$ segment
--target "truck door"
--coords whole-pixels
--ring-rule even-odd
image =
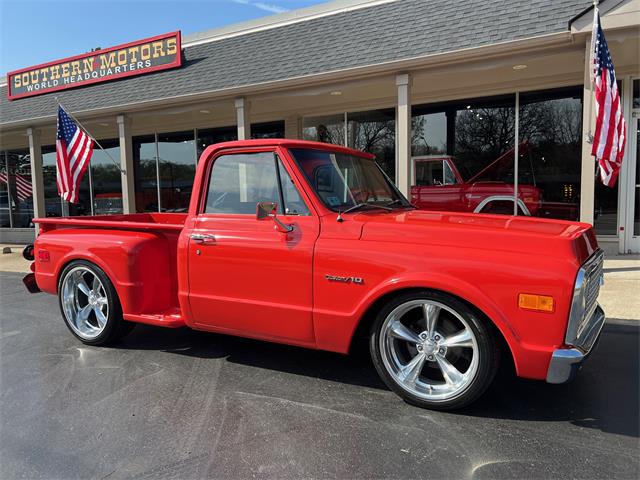
[[[319,221],[293,180],[282,159],[275,151],[253,151],[223,154],[214,159],[213,164],[203,182],[205,191],[189,242],[189,297],[191,312],[197,326],[210,330],[303,344],[314,344],[312,317],[312,262],[314,246],[319,233]],[[256,211],[258,202],[275,202],[277,206],[277,219],[294,228],[289,232],[282,232],[271,219],[257,220]]]

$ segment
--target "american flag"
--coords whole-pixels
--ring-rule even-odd
[[[622,162],[626,138],[626,128],[614,68],[608,46],[602,28],[598,9],[595,8],[592,38],[592,81],[595,86],[594,94],[595,98],[596,122],[592,148],[592,154],[598,161],[601,180],[603,184],[610,187],[614,187]]]
[[[24,201],[32,197],[32,184],[30,178],[19,174],[14,174],[15,179],[17,196],[20,201]],[[0,172],[0,181],[6,183],[9,187],[9,180],[8,176],[6,172]]]
[[[60,105],[59,105],[57,127],[56,153],[57,173],[57,183],[59,195],[65,200],[74,203],[78,202],[79,189],[82,178],[89,164],[93,151],[94,140],[76,124]]]

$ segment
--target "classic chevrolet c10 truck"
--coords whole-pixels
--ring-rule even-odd
[[[147,213],[76,218],[37,218],[41,231],[34,245],[24,249],[33,272],[23,280],[29,290],[56,294],[66,326],[79,340],[88,345],[105,345],[117,341],[139,323],[175,328],[186,327],[348,354],[355,338],[368,337],[373,364],[387,385],[409,403],[432,409],[457,409],[477,399],[491,385],[500,361],[513,363],[517,376],[555,383],[567,382],[596,343],[606,318],[597,301],[602,275],[603,257],[591,225],[526,217],[419,210],[409,203],[368,154],[330,144],[271,139],[223,143],[207,147],[199,161],[188,213]]]

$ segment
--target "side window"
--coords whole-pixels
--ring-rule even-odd
[[[278,167],[282,188],[282,192],[284,203],[284,210],[286,215],[309,215],[310,213],[304,201],[301,197],[289,174],[282,163],[281,159],[278,159]]]
[[[273,152],[259,152],[248,154],[234,154],[221,156],[216,159],[211,172],[204,213],[247,214],[255,214],[257,202],[275,202],[280,204],[278,184],[278,178]]]
[[[443,162],[444,170],[444,185],[454,185],[457,183],[456,178],[454,174],[448,161],[444,160]]]
[[[438,186],[443,184],[443,162],[439,161],[433,161],[430,160],[426,161],[420,161],[416,162],[416,184],[419,186]]]

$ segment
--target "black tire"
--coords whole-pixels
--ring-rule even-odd
[[[369,347],[372,360],[378,373],[387,386],[408,403],[424,408],[436,410],[452,410],[459,409],[470,404],[479,398],[492,383],[499,366],[500,354],[499,344],[495,336],[495,327],[475,312],[466,304],[453,296],[437,291],[423,290],[400,294],[388,302],[377,314],[371,327]],[[455,311],[465,321],[475,337],[478,357],[475,375],[470,375],[468,383],[464,389],[449,398],[435,400],[427,399],[410,391],[401,385],[400,381],[388,367],[382,357],[385,353],[382,346],[386,340],[381,341],[381,330],[390,314],[403,305],[411,304],[416,301],[437,302]],[[405,345],[412,345],[409,341]],[[422,377],[418,376],[420,382]]]
[[[123,320],[122,308],[116,291],[112,283],[103,270],[91,262],[84,260],[75,260],[68,264],[63,271],[59,278],[58,287],[58,300],[61,313],[67,327],[73,335],[85,344],[97,346],[107,345],[116,342],[132,331],[136,323]],[[71,324],[63,305],[63,285],[68,275],[79,267],[86,270],[97,277],[102,284],[107,301],[108,313],[106,316],[106,322],[100,333],[96,336],[91,338],[87,338],[78,333]]]

